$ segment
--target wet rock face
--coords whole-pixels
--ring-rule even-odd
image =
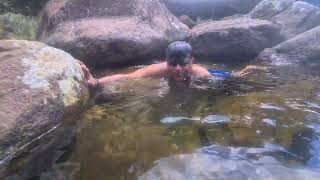
[[[257,59],[262,61],[267,64],[280,65],[285,65],[293,63],[306,62],[318,62],[320,58],[320,26],[312,29],[293,38],[278,45],[273,48],[269,49],[265,49],[262,53],[260,53]]]
[[[183,15],[179,17],[179,20],[186,25],[191,29],[192,28],[197,25],[196,21],[192,20],[189,16],[185,15]]]
[[[0,43],[0,82],[2,87],[0,91],[0,158],[2,162],[0,168],[4,168],[3,165],[16,155],[25,150],[24,148],[35,139],[43,135],[61,123],[66,115],[77,111],[84,106],[88,98],[88,92],[84,82],[84,78],[80,67],[73,57],[62,51],[37,42],[12,40],[2,40]],[[0,177],[2,176],[0,169]]]
[[[281,42],[282,38],[280,35],[280,28],[276,25],[269,21],[252,19],[245,17],[232,17],[218,21],[211,21],[200,24],[194,27],[191,31],[191,35],[189,36],[189,40],[194,50],[195,56],[202,57],[209,57],[213,60],[217,59],[228,60],[248,60],[254,57],[265,48],[270,47]]]
[[[164,1],[168,8],[173,14],[177,16],[186,15],[190,16],[194,20],[199,17],[203,19],[218,19],[236,14],[243,14],[247,13],[257,4],[262,0],[240,0],[242,1],[236,0],[164,0]]]
[[[92,66],[95,66],[132,63],[139,61],[161,56],[164,52],[165,47],[172,41],[185,38],[189,29],[167,10],[167,8],[158,0],[145,1],[147,0],[104,1],[100,0],[77,0],[73,1],[67,0],[51,0],[47,5],[42,16],[41,31],[40,39],[50,45],[63,49]]]
[[[264,0],[257,5],[255,7],[249,14],[249,15],[251,18],[255,18],[262,19],[271,20],[272,17],[282,12],[287,8],[291,6],[296,0]]]
[[[299,34],[309,30],[319,25],[320,25],[320,8],[311,4],[305,2],[292,0],[264,0],[255,7],[249,14],[250,18],[255,18],[269,20],[281,25],[282,27],[281,33],[288,39],[289,39]]]

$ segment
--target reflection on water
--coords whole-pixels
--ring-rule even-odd
[[[224,82],[218,81],[207,89],[200,88],[170,89],[164,79],[146,79],[115,83],[107,87],[105,92],[109,93],[108,100],[99,103],[86,112],[82,120],[75,147],[70,158],[64,163],[57,164],[57,167],[43,175],[44,179],[62,177],[66,179],[138,179],[150,179],[158,177],[162,179],[187,179],[210,179],[214,178],[219,179],[266,179],[270,178],[279,179],[291,178],[300,179],[315,179],[320,175],[316,172],[320,165],[320,149],[319,132],[320,122],[319,74],[308,67],[294,66],[280,67],[266,73],[253,74],[250,78],[229,80]]]

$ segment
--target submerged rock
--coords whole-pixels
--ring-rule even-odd
[[[318,0],[302,0],[304,1],[315,5],[320,6],[320,1]]]
[[[193,20],[199,17],[203,19],[218,19],[236,14],[243,14],[247,13],[257,4],[262,0],[240,0],[242,1],[236,0],[164,0],[165,3],[170,11],[177,16],[186,15],[190,16]]]
[[[65,50],[91,66],[122,64],[132,63],[161,56],[169,42],[184,39],[189,29],[167,10],[167,8],[158,0],[145,1],[145,0],[108,1],[90,0],[78,0],[74,1],[68,0],[51,0],[47,5],[42,16],[41,30],[42,30],[40,39],[48,44]]]
[[[299,34],[309,30],[319,25],[320,25],[320,8],[311,4],[305,2],[292,0],[264,0],[255,7],[248,15],[252,18],[256,18],[260,19],[269,20],[281,25],[282,28],[281,33],[288,39],[289,39]]]
[[[214,124],[225,123],[229,123],[231,122],[231,118],[227,116],[219,115],[210,115],[206,117],[201,120],[202,123],[207,124]]]
[[[278,44],[282,38],[280,35],[280,28],[276,25],[269,21],[263,20],[252,19],[245,17],[234,17],[218,21],[211,21],[200,24],[196,26],[191,30],[191,34],[189,37],[190,42],[193,47],[195,56],[227,60],[248,60],[255,57],[257,55],[265,48]]]
[[[200,123],[200,118],[196,118],[180,117],[166,117],[160,120],[160,122],[164,124],[170,124],[180,122],[184,120],[199,121]]]
[[[53,156],[50,152],[54,148],[68,139],[68,134],[72,131],[62,131],[62,138],[58,142],[53,144],[35,148],[30,153],[27,149],[40,139],[46,136],[50,136],[51,132],[61,124],[66,116],[79,112],[86,103],[88,99],[88,92],[82,71],[78,63],[69,54],[41,43],[29,41],[8,40],[0,41],[0,83],[2,87],[0,91],[0,179],[3,175],[3,170],[10,161],[21,153],[27,153],[32,155],[31,160],[26,163],[29,169],[28,173],[24,174],[25,178],[29,177],[30,173],[34,173],[38,170],[32,168],[38,163],[38,167],[49,166],[50,162],[44,163],[46,158]],[[43,142],[38,145],[43,145]]]
[[[206,117],[205,116],[202,120],[200,117],[194,117],[190,118],[186,117],[166,117],[160,120],[160,122],[166,124],[170,124],[180,122],[184,120],[190,121],[194,121],[199,122],[205,124],[217,124],[230,123],[232,119],[226,116],[220,115],[210,115]]]
[[[278,65],[285,65],[294,63],[305,62],[318,62],[320,58],[320,26],[312,29],[295,37],[276,46],[270,49],[266,49],[259,55],[257,59],[262,61],[267,64]]]
[[[317,180],[320,174],[318,171],[314,171],[310,169],[294,168],[290,168],[283,165],[273,157],[269,156],[262,156],[257,159],[259,160],[254,160],[238,157],[229,157],[223,156],[224,153],[229,154],[237,154],[241,155],[249,152],[249,154],[255,153],[257,148],[243,148],[242,150],[238,149],[213,146],[211,151],[206,152],[202,151],[192,154],[179,155],[163,158],[157,161],[154,167],[139,177],[140,180],[159,179],[163,180],[168,179],[182,180],[185,179],[212,179],[223,180],[246,179],[254,179],[265,180],[269,179],[280,180],[284,179],[305,180]],[[257,151],[257,154],[262,153],[267,151]]]

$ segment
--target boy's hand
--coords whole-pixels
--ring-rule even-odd
[[[243,69],[240,71],[233,74],[233,75],[237,77],[241,77],[245,76],[249,74],[254,70],[268,71],[271,68],[264,66],[257,66],[253,65],[249,65],[247,66]]]
[[[80,65],[82,70],[84,74],[84,76],[89,87],[93,87],[93,88],[97,86],[98,84],[98,80],[94,78],[90,72],[90,70],[86,67],[84,63],[79,60],[77,60]]]

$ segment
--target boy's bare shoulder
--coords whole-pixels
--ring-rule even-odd
[[[204,67],[198,64],[193,64],[192,67],[193,75],[199,77],[204,78],[208,78],[212,77],[211,73]]]

